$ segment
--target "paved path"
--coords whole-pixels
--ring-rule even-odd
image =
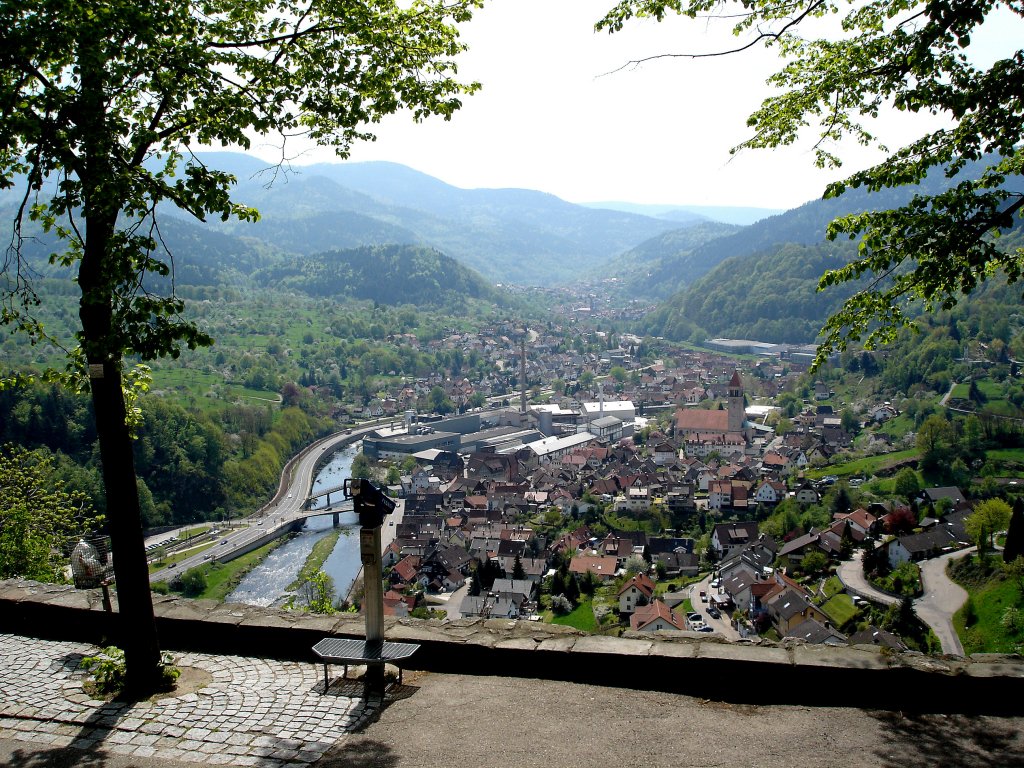
[[[0,739],[15,739],[53,747],[69,747],[126,756],[208,764],[276,768],[305,766],[318,760],[339,740],[376,717],[382,702],[364,699],[360,683],[335,683],[327,696],[322,695],[322,666],[188,652],[176,658],[176,665],[206,670],[210,682],[192,693],[142,703],[104,702],[90,698],[82,689],[81,659],[97,650],[83,643],[41,640],[12,635],[0,636]]]
[[[899,602],[899,598],[877,590],[864,576],[862,560],[864,551],[856,550],[850,560],[841,561],[838,573],[839,579],[848,590],[861,597],[885,605],[891,605]]]
[[[952,615],[963,605],[968,593],[946,576],[946,567],[950,559],[962,557],[974,551],[972,547],[920,562],[924,594],[914,602],[914,609],[918,617],[931,628],[939,640],[944,654],[964,656],[964,649],[952,625]],[[878,591],[864,578],[861,560],[863,552],[857,551],[852,559],[840,564],[839,578],[849,590],[865,598],[888,605],[898,602],[898,598]]]
[[[198,764],[287,768],[449,768],[454,765],[493,768],[588,768],[596,763],[653,768],[800,766],[804,768],[982,768],[1020,765],[1024,749],[1024,717],[937,714],[919,715],[844,707],[737,704],[645,690],[528,679],[407,672],[402,689],[389,691],[385,707],[373,708],[354,695],[319,696],[315,689],[320,674],[316,666],[186,653],[180,661],[208,670],[214,680],[201,690],[149,704],[107,704],[85,698],[76,669],[81,656],[96,649],[77,643],[45,641],[0,634],[0,765],[17,768],[195,768]]]
[[[968,594],[964,589],[950,580],[946,574],[946,568],[951,559],[961,558],[976,550],[975,546],[920,562],[924,591],[922,597],[914,601],[914,608],[919,618],[931,627],[940,641],[943,653],[964,656],[964,648],[952,624],[952,616],[966,601]]]

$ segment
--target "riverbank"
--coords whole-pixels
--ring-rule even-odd
[[[306,582],[310,580],[322,567],[334,549],[342,532],[340,529],[334,529],[315,543],[296,577],[287,587],[287,592],[295,592]]]
[[[225,563],[211,562],[197,567],[207,586],[194,598],[223,601],[233,592],[249,572],[261,564],[270,553],[294,537],[294,534],[288,534],[248,553]],[[168,582],[157,582],[152,585],[153,591],[162,594],[168,594],[172,591]]]

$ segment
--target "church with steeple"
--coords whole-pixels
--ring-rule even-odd
[[[730,447],[744,448],[751,440],[750,427],[746,420],[743,387],[738,371],[734,371],[727,390],[727,407],[723,410],[689,409],[678,409],[675,414],[674,424],[676,437]]]

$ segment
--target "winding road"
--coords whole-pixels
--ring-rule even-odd
[[[950,560],[966,556],[977,548],[971,547],[924,561],[920,564],[924,590],[924,594],[914,602],[914,608],[919,618],[931,627],[940,641],[943,653],[953,655],[964,656],[964,648],[952,624],[952,616],[966,601],[968,594],[964,589],[950,580],[946,574],[946,568]]]
[[[916,615],[936,634],[944,654],[964,656],[963,646],[952,624],[952,616],[967,600],[967,592],[948,578],[946,570],[949,560],[964,557],[976,548],[971,547],[920,562],[924,594],[913,602]],[[872,586],[864,576],[861,562],[862,552],[858,551],[851,560],[841,563],[838,576],[849,591],[871,601],[889,605],[899,602],[899,598],[879,591]]]

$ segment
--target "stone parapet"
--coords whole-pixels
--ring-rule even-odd
[[[1024,674],[1024,659],[1014,655],[981,654],[968,658],[891,652],[871,646],[816,646],[797,641],[732,643],[703,633],[626,633],[620,637],[587,634],[567,627],[536,622],[476,618],[447,621],[388,618],[385,630],[386,639],[417,643],[421,646],[405,667],[436,672],[561,680],[679,693],[732,702],[854,706],[911,711],[1021,713],[1024,703],[1018,694]],[[173,650],[316,662],[311,646],[326,636],[361,638],[365,632],[362,616],[351,614],[324,616],[237,604],[154,595],[154,608],[162,647]],[[116,642],[117,613],[105,613],[99,591],[16,580],[0,581],[0,632],[102,644]]]

